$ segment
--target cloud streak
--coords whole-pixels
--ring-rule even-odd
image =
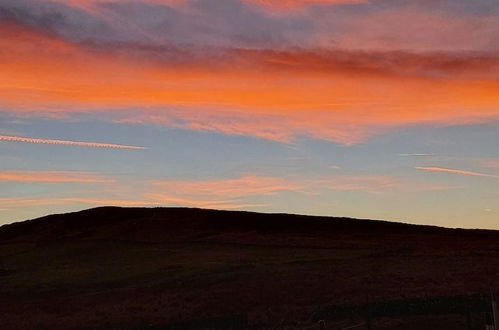
[[[91,173],[74,171],[24,171],[18,170],[16,171],[0,171],[0,181],[23,182],[57,183],[111,183],[116,180]]]
[[[492,178],[499,178],[499,176],[495,175],[477,172],[465,170],[448,168],[436,167],[415,167],[416,169],[425,171],[434,172],[438,172],[455,174],[469,176],[487,177]]]
[[[83,147],[98,148],[121,149],[140,150],[145,149],[145,147],[126,145],[105,143],[95,142],[87,142],[66,140],[50,139],[46,139],[27,137],[14,136],[4,135],[0,135],[0,141],[11,142],[17,142],[38,144],[57,145],[62,145]]]
[[[285,10],[293,9],[297,9],[305,7],[309,5],[325,5],[348,4],[365,3],[370,0],[245,0],[248,2],[269,7],[271,8]]]
[[[181,180],[173,180],[155,181],[152,185],[165,188],[170,191],[174,191],[179,194],[192,195],[212,195],[228,197],[236,197],[252,195],[263,195],[276,193],[282,191],[289,191],[299,189],[299,186],[281,178],[252,175],[246,175],[238,178],[230,179],[194,180],[195,181]]]
[[[432,191],[449,189],[449,187],[441,185],[420,183],[409,180],[400,179],[389,175],[335,175],[326,177],[292,178],[274,177],[248,174],[235,178],[224,178],[205,180],[161,180],[152,182],[154,189],[157,193],[166,193],[171,196],[181,196],[190,198],[205,199],[214,198],[218,199],[239,198],[253,196],[273,195],[284,192],[293,192],[309,194],[313,194],[322,189],[341,191],[357,191],[369,193],[406,192]]]
[[[427,153],[402,153],[398,155],[402,157],[430,157],[435,156],[435,154]]]
[[[50,205],[85,204],[83,205],[102,206],[108,206],[110,205],[127,207],[142,206],[158,206],[159,202],[144,201],[136,200],[110,199],[103,198],[101,199],[96,199],[81,197],[75,197],[61,198],[57,197],[49,198],[37,198],[21,197],[15,198],[0,198],[0,208],[4,210],[21,207],[45,206]]]
[[[481,161],[481,165],[486,168],[497,170],[499,170],[499,158],[490,158]]]
[[[169,204],[201,208],[222,209],[241,209],[246,208],[261,207],[266,205],[261,204],[257,204],[243,203],[237,201],[233,199],[224,200],[216,199],[197,199],[181,197],[173,196],[168,194],[158,193],[152,193],[148,197],[154,200],[159,204]]]
[[[53,205],[65,205],[80,204],[92,206],[110,206],[133,207],[156,207],[168,205],[177,205],[181,206],[205,208],[226,209],[236,209],[258,207],[265,206],[261,204],[239,203],[233,200],[219,200],[209,199],[205,200],[201,199],[183,198],[158,193],[153,195],[148,195],[146,199],[141,200],[125,199],[94,198],[80,197],[72,197],[64,198],[60,197],[46,198],[31,198],[27,197],[11,198],[0,198],[0,211],[6,211],[17,208],[24,207],[44,206]]]

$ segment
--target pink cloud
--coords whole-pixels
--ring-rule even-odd
[[[484,167],[492,169],[499,170],[499,159],[486,159],[481,162],[481,165]]]
[[[477,172],[465,170],[448,168],[434,167],[416,167],[416,169],[425,171],[436,172],[448,173],[461,175],[472,176],[486,177],[495,178],[499,178],[499,176],[495,175]]]
[[[240,1],[251,3],[278,10],[293,10],[302,8],[309,5],[330,5],[352,3],[366,3],[370,0],[242,0]],[[95,6],[101,3],[107,3],[114,2],[118,3],[123,0],[53,0],[53,1],[76,7],[93,12],[97,10]],[[189,1],[183,0],[140,0],[141,3],[163,4],[170,5],[182,5],[187,3]],[[238,1],[240,0],[233,0]]]
[[[245,0],[245,1],[268,7],[274,9],[284,10],[288,10],[299,9],[309,5],[333,5],[337,4],[360,3],[365,3],[370,0]]]

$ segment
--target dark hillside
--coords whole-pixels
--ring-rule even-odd
[[[433,328],[466,329],[466,319],[472,328],[482,329],[488,304],[483,295],[492,287],[499,287],[499,231],[450,229],[368,220],[177,208],[123,208],[105,207],[69,214],[55,215],[0,227],[0,328],[4,329],[185,328],[306,328],[315,325],[318,318],[326,319],[329,328],[335,329],[365,321],[368,314],[372,314],[374,329],[416,329]]]

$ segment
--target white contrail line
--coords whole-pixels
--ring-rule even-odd
[[[102,148],[124,149],[141,150],[146,147],[115,144],[104,143],[94,142],[70,141],[66,140],[46,139],[35,138],[3,135],[0,135],[0,141],[15,142],[19,142],[40,144],[61,145],[65,145],[85,147]]]

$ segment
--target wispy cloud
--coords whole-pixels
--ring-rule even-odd
[[[141,200],[140,199],[136,200],[128,199],[130,200],[122,199],[108,199],[102,198],[104,199],[92,198],[81,198],[75,197],[77,198],[63,198],[59,200],[66,203],[71,203],[84,204],[98,206],[110,206],[108,205],[117,206],[133,207],[136,206],[158,206],[159,202],[155,201]]]
[[[10,198],[0,198],[0,211],[6,211],[17,208],[26,207],[56,205],[63,205],[80,204],[90,206],[110,206],[133,207],[170,206],[172,205],[205,208],[224,209],[241,209],[246,208],[261,207],[266,205],[261,204],[239,203],[233,200],[209,200],[185,198],[177,197],[159,193],[157,194],[149,194],[147,198],[134,200],[132,199],[116,199],[76,197],[62,198],[58,197],[48,198],[32,198],[28,197]]]
[[[0,198],[0,209],[7,210],[12,208],[25,207],[52,205],[63,204],[62,199],[48,198],[42,198],[20,197],[14,197],[10,198]]]
[[[495,178],[499,178],[499,176],[490,174],[477,172],[473,171],[457,169],[448,168],[436,167],[415,167],[416,169],[425,171],[434,172],[439,172],[455,174],[462,175],[471,176],[486,177]]]
[[[427,153],[402,153],[398,155],[402,157],[428,157],[435,156],[435,154]]]
[[[145,147],[137,146],[126,145],[105,143],[97,142],[88,142],[65,140],[51,139],[47,139],[27,137],[14,136],[4,135],[0,135],[0,141],[13,142],[32,143],[37,144],[60,145],[76,146],[83,147],[102,148],[121,149],[125,149],[138,150],[145,149]]]
[[[360,3],[364,3],[370,0],[245,0],[245,1],[277,9],[295,9],[302,8],[308,5],[328,5],[337,4]]]
[[[389,175],[337,175],[325,177],[301,178],[285,178],[254,175],[246,175],[238,178],[230,179],[192,180],[168,180],[152,182],[159,192],[166,193],[170,196],[180,196],[184,198],[194,198],[199,200],[220,199],[236,199],[251,196],[258,196],[274,194],[285,192],[296,192],[308,194],[314,194],[323,189],[342,191],[359,191],[368,193],[405,192],[432,191],[449,189],[451,187],[434,184],[427,184],[400,179]]]
[[[370,0],[242,0],[246,2],[279,9],[294,9],[308,5],[326,4],[364,3]],[[96,7],[91,7],[90,4],[97,5],[100,3],[111,3],[115,2],[118,3],[122,0],[54,0],[57,2],[75,6],[85,9],[96,9]],[[165,4],[170,5],[179,5],[186,4],[189,0],[140,0],[141,3]]]
[[[81,204],[93,206],[107,206],[111,205],[116,206],[127,206],[131,207],[136,206],[158,206],[160,203],[156,201],[129,200],[123,199],[105,199],[78,197],[70,197],[66,198],[58,197],[47,198],[35,197],[32,198],[28,197],[18,197],[16,198],[0,198],[0,208],[5,210],[14,208],[23,207],[54,205]]]
[[[499,170],[499,158],[490,158],[481,161],[481,165],[486,168],[497,170]]]
[[[165,204],[172,204],[184,206],[189,206],[202,208],[225,209],[237,209],[259,207],[266,206],[262,204],[257,204],[241,203],[236,200],[232,199],[227,200],[209,199],[201,199],[185,198],[173,196],[166,194],[157,193],[153,193],[148,196],[158,203]]]
[[[0,181],[27,182],[59,183],[110,183],[116,181],[113,179],[87,172],[69,171],[18,171],[0,171]]]
[[[193,195],[206,195],[230,197],[236,197],[252,195],[264,195],[271,194],[282,191],[287,191],[299,189],[299,185],[281,178],[253,175],[246,175],[241,177],[232,179],[191,180],[166,180],[153,182],[153,185],[173,191],[178,194]]]
[[[389,175],[336,175],[336,176],[312,179],[305,181],[305,186],[307,191],[312,191],[318,188],[324,188],[339,191],[355,191],[376,194],[395,192],[402,192],[409,193],[427,191],[436,191],[449,189],[452,187],[436,184],[430,184],[399,178]]]
[[[110,205],[119,206],[181,206],[222,209],[249,209],[265,207],[267,203],[252,202],[252,199],[287,192],[292,192],[313,196],[322,194],[325,190],[338,191],[353,191],[373,194],[405,192],[410,193],[414,192],[444,190],[451,188],[444,185],[428,184],[405,180],[390,176],[364,175],[336,175],[328,177],[302,178],[292,178],[261,176],[253,174],[248,174],[239,177],[197,180],[163,180],[151,182],[151,186],[136,191],[133,198],[124,197],[121,189],[113,194],[120,194],[118,198],[106,196],[100,197],[77,196],[71,197],[28,197],[0,198],[0,209],[8,210],[23,207],[54,205],[73,205],[102,206]],[[95,182],[106,181],[98,176],[94,178],[62,172],[55,173],[46,173],[46,177],[36,177],[35,173],[0,173],[0,179],[15,180],[39,180],[43,182]]]

